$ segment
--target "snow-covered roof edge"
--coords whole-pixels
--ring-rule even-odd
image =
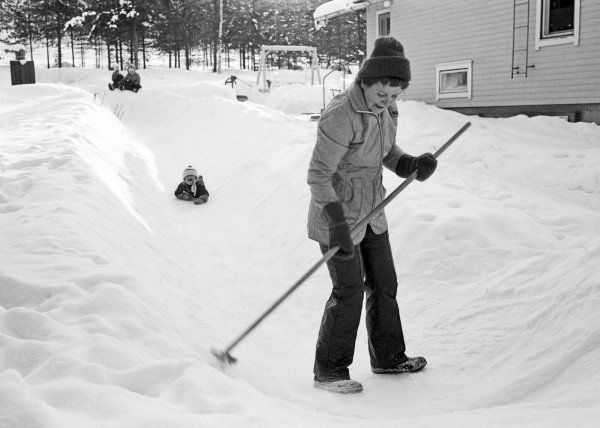
[[[313,17],[317,29],[322,27],[328,19],[353,12],[367,7],[368,3],[366,0],[332,0],[321,5],[316,8]]]

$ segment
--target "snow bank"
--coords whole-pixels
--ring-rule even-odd
[[[36,99],[27,106],[7,112],[2,123],[2,180],[0,191],[3,242],[0,281],[1,372],[0,379],[2,426],[113,426],[197,426],[200,420],[207,424],[217,416],[219,426],[239,426],[242,420],[260,426],[268,415],[277,419],[275,404],[257,405],[262,399],[251,399],[252,406],[241,396],[258,394],[250,385],[232,380],[210,365],[208,344],[217,342],[207,331],[207,325],[220,317],[210,294],[202,286],[202,281],[179,267],[193,251],[194,240],[164,237],[166,232],[189,226],[163,218],[155,207],[166,202],[164,185],[157,181],[155,160],[151,152],[130,135],[108,108],[101,107],[99,98],[61,83],[11,88],[8,100]],[[195,285],[196,298],[176,284]],[[191,307],[177,303],[193,300]]]

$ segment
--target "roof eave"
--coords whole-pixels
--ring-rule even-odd
[[[365,9],[369,4],[368,0],[334,0],[321,5],[314,11],[313,18],[318,29],[324,26],[329,19],[352,13],[358,10]]]

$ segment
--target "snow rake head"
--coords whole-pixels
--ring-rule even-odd
[[[211,348],[211,353],[223,364],[231,365],[237,362],[237,359],[230,354],[229,352],[225,351],[220,351],[213,348],[212,350]]]

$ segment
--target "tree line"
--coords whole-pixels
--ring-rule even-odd
[[[261,45],[299,45],[316,46],[323,66],[329,67],[341,63],[357,63],[364,58],[366,43],[364,10],[334,18],[325,27],[316,30],[312,16],[316,7],[328,0],[0,0],[0,36],[4,42],[25,44],[33,57],[33,47],[40,44],[45,45],[48,69],[52,66],[62,67],[66,57],[71,56],[71,65],[75,67],[75,50],[81,50],[80,66],[86,66],[83,53],[87,49],[95,49],[97,67],[106,61],[109,66],[131,62],[138,68],[145,68],[150,50],[166,55],[169,67],[190,69],[194,64],[212,68],[216,72],[219,47],[226,62],[234,50],[239,56],[239,67],[243,69],[256,69]],[[311,59],[300,52],[286,53],[272,53],[268,61],[271,66],[282,68],[296,68],[307,64]],[[50,47],[56,47],[55,65],[50,62]],[[70,52],[64,52],[64,44],[70,46]],[[223,18],[220,29],[221,14]]]

